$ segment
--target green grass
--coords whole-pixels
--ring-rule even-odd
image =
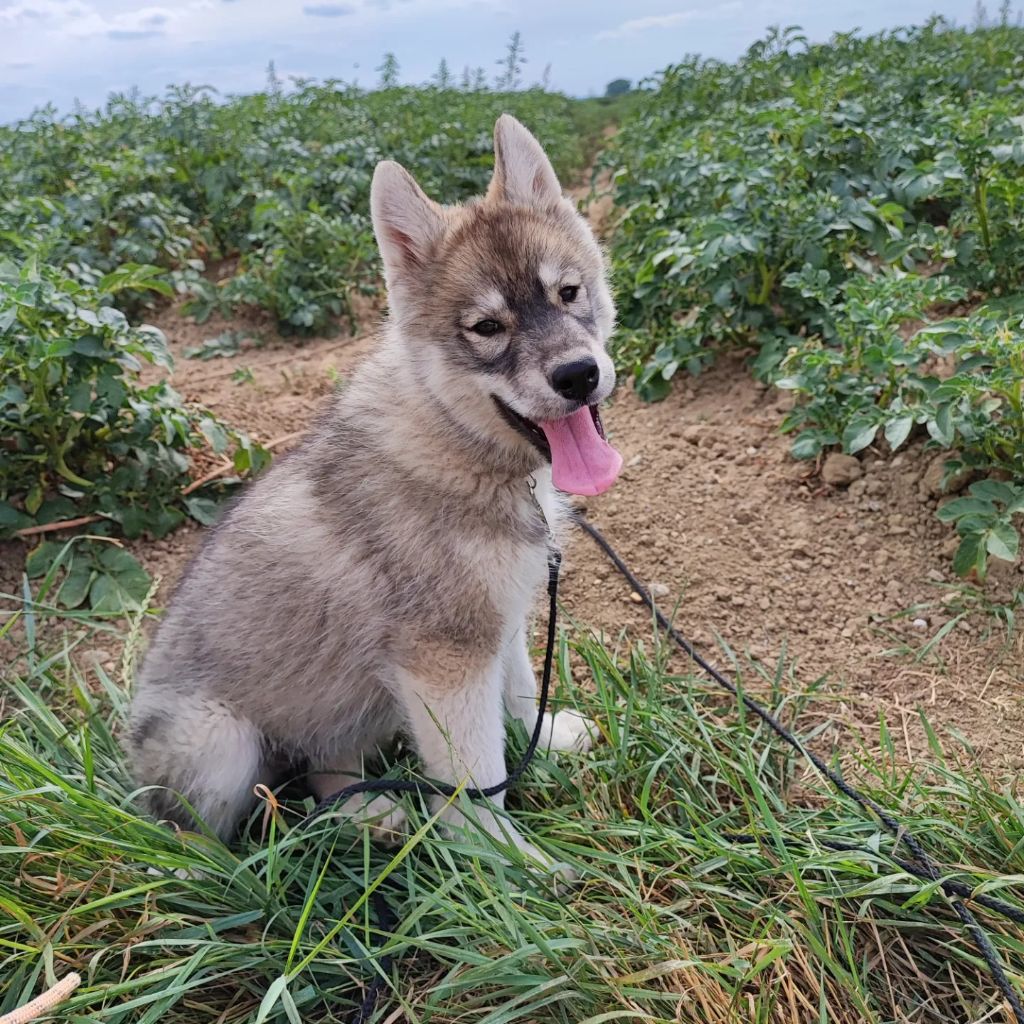
[[[618,656],[577,629],[562,639],[559,696],[593,715],[604,737],[590,754],[537,762],[512,798],[514,816],[542,845],[578,870],[582,879],[568,893],[482,836],[474,842],[444,839],[414,806],[412,836],[401,849],[379,849],[336,819],[296,829],[307,806],[297,800],[258,810],[237,849],[196,834],[177,835],[138,815],[117,738],[128,703],[125,685],[101,671],[80,674],[71,649],[83,645],[80,618],[57,654],[30,653],[24,673],[5,682],[0,704],[0,1012],[6,1012],[73,968],[85,981],[62,1012],[73,1022],[231,1022],[349,1020],[370,970],[365,952],[384,948],[398,959],[376,1021],[572,1024],[608,1022],[1007,1022],[978,956],[940,893],[891,866],[888,839],[709,683],[669,671],[664,652],[636,647]],[[1013,790],[996,788],[959,749],[955,759],[935,743],[928,764],[900,764],[882,723],[877,752],[845,755],[845,773],[898,813],[957,876],[1020,905],[1011,886],[1024,871],[1024,815]],[[812,742],[836,696],[819,685],[801,689],[789,671],[746,667],[744,681]],[[1024,940],[984,918],[1017,985],[1024,970]],[[379,885],[401,920],[395,935],[378,934],[366,894]],[[822,837],[858,842],[875,852],[835,854],[820,847]],[[760,846],[735,846],[726,832],[762,834]],[[129,670],[136,644],[130,636],[123,668]]]

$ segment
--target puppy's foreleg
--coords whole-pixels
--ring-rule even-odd
[[[536,702],[537,682],[530,659],[526,639],[527,634],[525,626],[511,638],[503,653],[504,693],[505,706],[509,716],[521,720],[527,732],[531,735],[536,723],[538,708]],[[554,751],[584,751],[590,749],[595,728],[592,722],[574,711],[565,709],[555,713],[546,712],[540,742],[542,748]]]
[[[527,630],[525,625],[508,640],[502,655],[503,687],[505,709],[509,717],[521,721],[528,734],[532,734],[536,721],[538,711],[537,700],[537,682],[529,656],[527,644]]]
[[[499,656],[483,662],[461,651],[421,648],[414,664],[398,670],[398,693],[407,717],[409,727],[427,775],[443,783],[486,789],[503,781],[506,776],[502,699],[503,661]],[[491,798],[491,806],[479,801],[474,807],[476,819],[486,831],[500,840],[516,845],[526,856],[550,867],[551,860],[521,835],[514,825],[496,813],[493,807],[504,807],[504,792]],[[466,818],[457,798],[443,813],[448,824],[457,828],[466,826]],[[444,798],[435,798],[435,807],[445,804]]]

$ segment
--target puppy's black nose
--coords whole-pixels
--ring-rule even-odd
[[[600,371],[596,361],[591,356],[561,365],[552,372],[550,382],[555,391],[566,398],[585,402],[596,388],[600,378]]]

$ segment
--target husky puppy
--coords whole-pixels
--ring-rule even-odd
[[[273,782],[282,762],[308,761],[315,790],[329,793],[361,777],[363,764],[401,732],[412,739],[428,778],[489,787],[505,778],[503,707],[531,730],[536,723],[536,685],[527,647],[527,614],[546,577],[547,534],[565,525],[560,491],[595,495],[613,484],[622,460],[605,441],[597,407],[614,389],[614,370],[606,348],[614,317],[602,253],[588,226],[564,196],[543,148],[519,122],[505,114],[495,127],[495,170],[486,196],[462,206],[439,206],[393,161],[378,164],[371,187],[372,219],[384,266],[390,309],[377,352],[364,363],[302,445],[250,486],[207,539],[179,586],[142,666],[133,702],[129,743],[135,777],[157,815],[188,827],[195,823],[180,797],[225,840],[252,806],[254,783]],[[549,717],[542,735],[552,749],[585,749],[590,743],[589,722],[565,709]],[[474,810],[480,825],[544,863],[546,859],[501,816],[501,797]],[[368,812],[396,829],[400,812],[388,798],[376,798]],[[451,826],[464,824],[464,811],[454,802],[444,813]]]

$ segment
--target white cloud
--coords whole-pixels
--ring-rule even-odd
[[[31,0],[31,2],[16,3],[0,8],[0,24],[12,26],[30,26],[37,27],[42,22],[52,22],[61,18],[74,19],[83,17],[93,12],[92,8],[82,3],[63,3],[58,0]]]
[[[332,18],[346,16],[354,13],[354,8],[348,4],[330,3],[319,3],[317,4],[308,4],[302,7],[303,13],[308,16]]]
[[[113,40],[133,40],[163,36],[176,24],[210,5],[208,0],[194,0],[174,9],[150,6],[106,15],[102,14],[94,4],[73,0],[28,0],[0,9],[0,26],[6,25],[13,29],[30,27],[36,32],[45,31],[56,35],[81,39],[103,36]]]
[[[688,10],[627,20],[614,28],[598,32],[594,38],[598,40],[617,39],[659,29],[671,29],[698,20],[717,19],[737,12],[743,7],[739,0],[731,0],[709,10]]]
[[[168,24],[175,18],[175,12],[160,8],[144,8],[139,10],[118,14],[107,22],[103,32],[110,40],[127,41],[166,35]],[[95,28],[91,26],[88,34],[95,34]]]

